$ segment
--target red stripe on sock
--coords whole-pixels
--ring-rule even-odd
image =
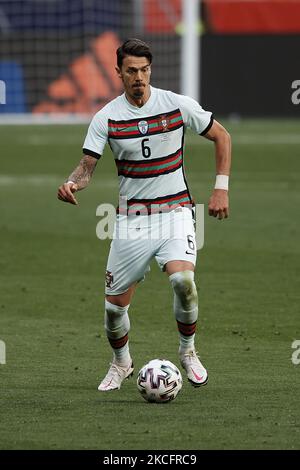
[[[117,339],[108,338],[109,341],[112,348],[115,349],[119,349],[123,347],[128,341],[128,334],[127,334],[121,338]]]
[[[181,322],[177,320],[178,331],[183,335],[186,336],[190,336],[194,334],[195,334],[197,322],[195,322],[191,324],[186,324]]]

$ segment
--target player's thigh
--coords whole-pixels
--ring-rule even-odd
[[[193,271],[195,270],[195,264],[189,261],[177,260],[173,260],[168,262],[164,265],[164,269],[167,274],[170,275],[177,272],[180,272],[188,270]]]
[[[165,232],[163,237],[159,242],[155,257],[158,264],[161,269],[169,274],[183,270],[194,270],[196,263],[197,255],[196,240],[194,227],[194,223],[191,212],[187,209],[186,209],[181,212],[175,213],[172,223],[172,227],[169,234]]]
[[[151,255],[149,249],[149,244],[147,240],[114,239],[111,244],[110,250],[107,262],[105,296],[122,296],[121,299],[122,303],[126,299],[131,299],[136,283],[144,280],[146,272],[150,270],[149,265]]]
[[[116,295],[106,295],[106,300],[111,303],[118,306],[124,307],[130,304],[136,287],[137,286],[137,282],[136,282],[131,286],[130,286],[128,290],[122,294]]]

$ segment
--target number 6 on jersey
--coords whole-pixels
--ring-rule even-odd
[[[149,138],[144,138],[146,139],[143,139],[141,143],[142,149],[142,153],[144,158],[149,158],[151,155],[151,150],[149,146],[145,145],[145,143],[149,141]]]

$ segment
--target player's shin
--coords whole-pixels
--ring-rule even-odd
[[[179,333],[180,341],[179,353],[183,354],[194,349],[194,343],[196,327],[198,315],[198,297],[196,287],[194,281],[194,273],[191,271],[183,271],[181,272],[177,272],[169,276],[169,279],[172,285],[174,292],[174,313],[177,323]]]
[[[105,300],[105,328],[108,339],[113,350],[114,356],[114,361],[119,365],[123,366],[127,366],[131,361],[129,350],[128,337],[128,333],[130,329],[130,323],[129,319],[128,312],[129,305],[123,307],[115,305]]]

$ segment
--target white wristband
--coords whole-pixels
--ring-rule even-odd
[[[69,180],[65,182],[67,183],[65,184],[77,184],[73,181]]]
[[[216,176],[215,189],[217,189],[228,190],[229,186],[229,176],[225,175],[218,175]]]

